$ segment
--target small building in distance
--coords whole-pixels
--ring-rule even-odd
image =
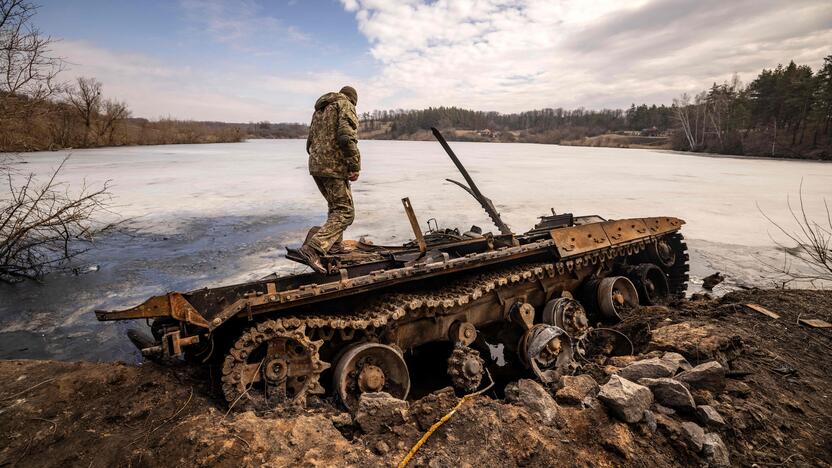
[[[652,137],[659,136],[659,131],[657,127],[654,126],[649,128],[645,128],[640,131],[640,136],[647,136]]]

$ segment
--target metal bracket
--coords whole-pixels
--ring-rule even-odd
[[[427,249],[425,240],[414,211],[408,197],[404,197],[402,201],[405,211],[410,223],[420,250],[422,254],[426,253]]]

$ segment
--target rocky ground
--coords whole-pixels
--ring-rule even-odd
[[[496,465],[635,466],[829,466],[832,462],[832,405],[830,398],[832,331],[798,324],[798,319],[815,318],[832,321],[832,293],[824,291],[755,290],[732,293],[720,299],[698,298],[668,307],[649,307],[612,328],[628,337],[604,330],[596,331],[579,373],[565,378],[553,389],[524,378],[466,400],[418,451],[410,463],[420,466],[492,466]],[[450,389],[437,390],[418,400],[404,402],[377,393],[364,398],[355,415],[322,400],[305,410],[289,409],[275,414],[229,413],[207,377],[190,368],[39,361],[0,361],[0,466],[153,466],[164,465],[273,466],[396,465],[431,425],[461,401]],[[755,302],[780,315],[776,320],[745,306]]]

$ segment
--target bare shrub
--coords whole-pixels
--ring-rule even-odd
[[[107,183],[94,189],[84,184],[72,192],[66,184],[55,180],[70,156],[66,157],[46,182],[39,182],[33,174],[22,175],[13,171],[9,163],[0,161],[0,169],[4,168],[8,186],[8,194],[0,198],[0,281],[10,283],[31,279],[38,280],[47,272],[67,265],[70,260],[87,251],[96,235],[110,229],[115,225],[98,222],[96,216],[108,210],[110,196]]]
[[[797,207],[793,206],[791,200],[787,198],[787,206],[794,223],[792,227],[788,228],[775,221],[760,209],[763,216],[794,245],[789,245],[772,238],[775,243],[784,253],[784,260],[782,264],[776,265],[761,260],[768,269],[779,276],[778,282],[781,286],[785,286],[792,282],[807,283],[815,285],[832,282],[832,213],[825,197],[824,204],[827,219],[818,221],[810,218],[806,212],[801,181],[799,193],[799,202]]]

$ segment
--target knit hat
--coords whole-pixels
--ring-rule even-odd
[[[349,86],[344,86],[339,92],[347,96],[349,100],[354,104],[352,105],[357,105],[357,92],[353,87]]]

